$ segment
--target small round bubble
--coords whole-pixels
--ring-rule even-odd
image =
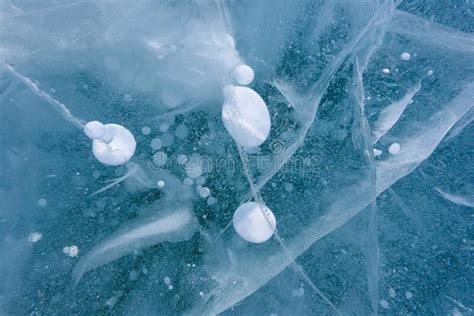
[[[400,56],[401,60],[405,61],[409,61],[411,59],[411,55],[407,52],[403,52]]]
[[[401,148],[400,144],[398,143],[394,143],[390,145],[388,151],[389,149],[389,153],[394,155],[399,153]]]
[[[47,206],[47,200],[43,198],[41,199],[39,199],[37,203],[39,205],[37,206],[43,207]]]
[[[151,128],[146,126],[141,129],[142,134],[146,136],[150,134],[151,132]]]
[[[150,143],[151,146],[153,150],[157,150],[161,149],[163,144],[161,139],[159,138],[154,138]]]

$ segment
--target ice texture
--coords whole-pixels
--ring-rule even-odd
[[[0,315],[94,315],[98,314],[155,315],[471,315],[474,309],[472,264],[474,188],[474,45],[472,3],[468,1],[317,0],[225,1],[0,0],[0,280]],[[113,166],[95,159],[91,139],[109,144],[101,126],[123,126],[134,140],[132,152]],[[233,222],[235,210],[259,203],[271,210],[271,229],[255,244],[240,236],[261,236],[269,218],[263,213],[253,213],[259,225],[241,228]],[[249,103],[236,105],[235,90],[252,92],[258,108]]]

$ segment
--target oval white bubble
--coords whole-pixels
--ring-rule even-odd
[[[225,88],[225,99],[222,110],[222,117],[224,125],[226,129],[232,137],[239,145],[247,147],[256,147],[262,144],[267,138],[269,134],[271,126],[270,114],[264,101],[257,92],[247,87],[239,87],[229,86]]]

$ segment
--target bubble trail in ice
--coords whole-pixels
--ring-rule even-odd
[[[78,128],[83,129],[86,135],[93,140],[93,152],[95,157],[101,162],[108,165],[119,165],[128,161],[134,154],[136,144],[132,134],[128,130],[121,126],[114,124],[110,124],[104,125],[98,122],[94,121],[88,123],[74,116],[66,106],[46,92],[40,89],[36,83],[32,79],[25,76],[16,71],[13,67],[4,62],[3,66],[7,70],[16,78],[27,86],[31,91],[42,99],[50,104],[68,121]],[[110,133],[97,134],[105,130]]]
[[[19,73],[8,64],[4,63],[4,67],[16,78],[27,86],[31,91],[42,99],[50,104],[68,121],[78,128],[83,129],[86,135],[93,140],[93,152],[95,157],[101,162],[108,165],[119,165],[128,161],[134,154],[136,144],[132,134],[128,130],[121,126],[114,124],[108,124],[104,127],[101,123],[94,121],[87,124],[82,120],[74,116],[66,106],[66,105],[58,101],[45,91],[41,90],[33,80]],[[106,130],[110,133],[102,133],[100,140],[98,135],[102,130]],[[92,123],[93,126],[88,126]]]
[[[78,128],[81,129],[84,127],[85,123],[84,121],[74,116],[70,111],[65,105],[54,98],[46,92],[40,89],[36,83],[31,79],[21,74],[14,69],[8,64],[4,63],[4,67],[16,78],[22,82],[35,94],[53,106],[57,110],[59,111],[66,120],[70,122]]]

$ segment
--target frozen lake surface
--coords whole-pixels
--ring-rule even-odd
[[[0,315],[451,315],[474,315],[474,108],[474,3],[470,0],[271,0],[114,1],[110,0],[0,0]]]

